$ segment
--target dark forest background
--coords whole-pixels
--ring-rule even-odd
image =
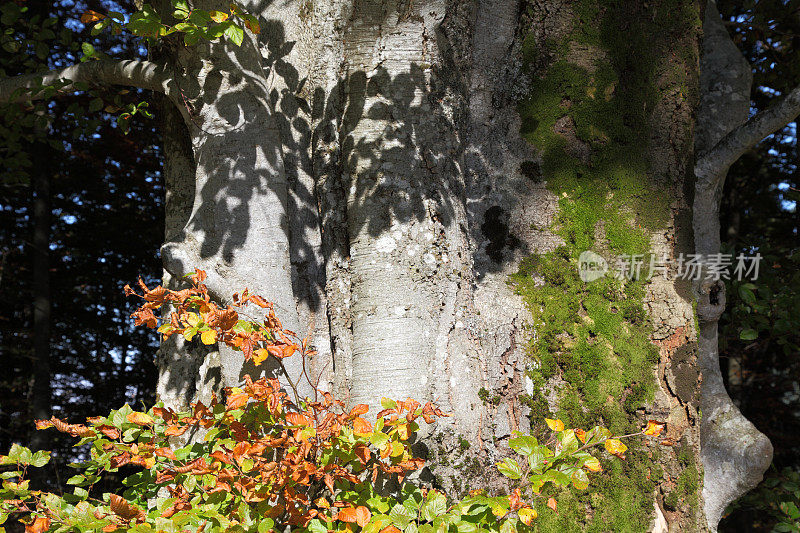
[[[160,172],[161,156],[157,121],[135,114],[125,136],[116,121],[128,105],[148,101],[155,114],[158,107],[149,94],[109,88],[26,108],[16,105],[0,109],[0,311],[0,452],[17,441],[55,450],[55,460],[42,481],[58,488],[70,475],[67,464],[80,455],[69,438],[34,430],[32,419],[53,414],[76,422],[126,403],[152,405],[156,371],[152,361],[159,340],[149,331],[133,327],[128,317],[136,303],[124,298],[121,287],[141,276],[150,283],[161,277],[158,248],[162,240],[164,192]],[[722,230],[727,253],[762,254],[760,276],[754,283],[732,281],[728,288],[728,310],[721,323],[723,372],[735,403],[775,445],[775,463],[762,487],[744,498],[721,525],[721,531],[768,531],[792,520],[786,503],[800,504],[800,386],[800,253],[797,211],[799,193],[797,124],[793,122],[746,154],[730,171],[724,195]],[[142,42],[120,35],[93,36],[79,19],[85,10],[133,12],[132,0],[0,1],[0,77],[43,70],[80,61],[89,44],[120,57],[148,56]],[[763,110],[800,81],[800,0],[720,1],[718,5],[733,38],[753,67],[752,113]],[[29,45],[20,48],[20,35]]]

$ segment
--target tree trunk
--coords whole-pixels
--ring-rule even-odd
[[[543,531],[595,527],[617,530],[687,531],[705,528],[700,497],[697,340],[690,288],[661,273],[652,280],[582,282],[576,266],[580,252],[591,249],[610,260],[620,254],[676,255],[692,251],[689,210],[694,106],[698,99],[699,5],[688,1],[648,6],[626,1],[599,8],[592,2],[397,0],[297,0],[277,3],[250,2],[246,7],[261,17],[262,35],[247,35],[241,49],[226,43],[165,49],[177,74],[169,94],[187,129],[169,123],[165,130],[168,243],[161,249],[169,283],[197,267],[208,271],[211,294],[223,303],[244,286],[274,302],[285,327],[310,336],[319,352],[312,365],[312,380],[354,402],[377,406],[382,396],[434,401],[455,416],[424,430],[438,484],[459,492],[496,481],[484,467],[503,453],[512,430],[528,431],[546,415],[557,415],[573,426],[604,423],[621,432],[640,427],[649,418],[666,419],[674,447],[632,446],[628,462],[608,469],[589,503],[565,496],[557,514],[539,523]],[[219,358],[182,357],[179,347],[163,347],[160,397],[182,405],[207,393],[212,361],[218,361],[222,385],[238,385],[244,373],[258,374],[236,353],[220,349]],[[302,369],[294,367],[288,373],[296,382]],[[207,0],[195,7],[223,7]]]

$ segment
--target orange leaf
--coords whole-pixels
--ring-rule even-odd
[[[112,426],[108,425],[101,425],[96,427],[102,434],[111,439],[114,440],[118,439],[121,435],[121,432],[116,428]]]
[[[358,458],[362,463],[362,464],[366,464],[369,460],[371,456],[371,452],[370,452],[369,448],[362,443],[360,443],[354,447],[353,451]]]
[[[154,421],[150,416],[144,413],[138,412],[133,412],[128,414],[126,418],[129,422],[138,425],[148,425],[153,423]]]
[[[165,430],[165,436],[179,436],[186,432],[186,430],[189,428],[186,426],[169,425]]]
[[[519,488],[518,488],[513,491],[511,495],[508,496],[510,505],[511,506],[511,510],[515,510],[519,509],[524,506],[524,502],[521,497],[521,492]]]
[[[574,430],[575,434],[582,443],[585,443],[586,439],[586,433],[583,429],[577,428]]]
[[[550,497],[547,502],[547,506],[553,510],[553,511],[557,511],[557,504],[556,500],[552,497]]]
[[[545,418],[545,422],[552,431],[559,432],[564,430],[564,422],[559,419],[551,419]]]
[[[145,514],[143,510],[139,509],[137,506],[130,504],[123,498],[115,494],[110,494],[110,509],[115,514],[126,520],[131,520],[137,518],[144,518]]]
[[[80,21],[84,24],[89,24],[106,18],[106,16],[93,10],[89,9],[81,15]]]
[[[358,404],[353,407],[349,413],[347,417],[356,417],[365,414],[369,411],[369,406],[366,404]]]
[[[659,436],[665,427],[665,423],[653,420],[649,420],[643,434],[650,436]]]
[[[226,405],[227,409],[232,410],[237,409],[247,404],[250,397],[247,393],[240,392],[238,393],[234,393],[229,395],[227,399]]]
[[[295,426],[308,426],[310,422],[308,418],[302,414],[292,412],[286,414],[286,419],[289,424]]]
[[[370,522],[371,518],[371,513],[368,508],[363,506],[359,506],[355,511],[356,515],[356,523],[363,528]]]
[[[172,449],[168,447],[161,447],[154,451],[155,455],[162,457],[168,458],[169,459],[176,460],[177,458]]]
[[[371,424],[367,421],[360,417],[356,417],[353,421],[353,428],[356,435],[365,437],[369,436],[373,433],[373,429]]]
[[[25,533],[42,533],[48,530],[50,526],[51,520],[49,517],[43,516],[37,516],[31,523],[26,525],[25,529]]]
[[[357,521],[357,516],[356,509],[351,507],[347,507],[340,510],[338,514],[338,520],[344,522],[353,523]]]
[[[398,528],[393,525],[389,525],[381,529],[379,533],[400,533],[402,532]]]

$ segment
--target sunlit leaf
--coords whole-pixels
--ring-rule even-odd
[[[518,515],[520,519],[525,525],[530,526],[534,519],[538,518],[538,513],[535,509],[526,507],[519,510]]]
[[[559,419],[551,419],[545,418],[545,422],[552,431],[559,432],[564,430],[565,426],[563,422]]]
[[[653,420],[649,420],[643,434],[650,436],[656,436],[660,435],[666,425],[662,422],[660,422]]]
[[[148,425],[154,422],[153,418],[145,413],[137,412],[132,412],[127,415],[126,419],[130,422],[137,425]]]
[[[627,446],[618,439],[609,439],[605,441],[605,447],[608,452],[620,458],[624,458],[624,453],[627,449]]]

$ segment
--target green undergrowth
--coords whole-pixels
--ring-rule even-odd
[[[587,284],[578,276],[578,256],[589,249],[603,256],[614,271],[615,257],[636,254],[644,255],[643,279],[649,268],[650,233],[665,226],[670,199],[656,169],[648,168],[649,115],[661,94],[656,84],[658,37],[670,34],[663,26],[654,32],[654,26],[669,24],[675,27],[697,24],[696,16],[672,2],[662,3],[654,14],[623,12],[622,2],[597,3],[585,2],[576,8],[574,30],[559,43],[549,43],[546,51],[537,48],[531,35],[524,41],[523,56],[535,79],[528,98],[519,104],[523,137],[541,152],[540,175],[558,198],[559,212],[552,228],[565,243],[553,252],[527,258],[511,281],[533,314],[535,334],[529,348],[530,360],[528,374],[536,389],[529,399],[532,419],[538,420],[549,412],[545,396],[556,394],[558,408],[554,414],[572,428],[604,422],[615,434],[638,431],[636,410],[652,399],[656,384],[653,370],[659,351],[649,340],[652,329],[642,305],[647,281],[605,277]],[[617,463],[596,478],[597,489],[585,494],[560,494],[558,515],[541,516],[539,531],[645,531],[652,516],[652,493],[662,472],[644,448],[632,446],[626,461]],[[543,77],[532,68],[540,57],[555,57]],[[687,477],[687,491],[693,490]]]

